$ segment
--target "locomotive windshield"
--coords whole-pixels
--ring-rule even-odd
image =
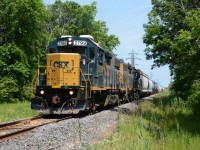
[[[87,48],[83,47],[78,46],[80,47],[76,46],[71,47],[65,46],[58,46],[57,49],[57,53],[77,53],[83,55],[85,55],[85,49]],[[50,51],[48,52],[52,53],[56,53],[56,50],[54,48],[50,48]]]
[[[61,53],[78,53],[82,55],[86,54],[85,53],[85,47],[79,47],[75,46],[71,47],[63,46],[65,47],[58,47],[58,52]]]

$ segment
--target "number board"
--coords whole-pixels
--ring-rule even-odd
[[[57,44],[57,46],[67,46],[67,41],[58,41]]]
[[[73,42],[74,46],[86,46],[87,45],[87,41],[76,40]]]

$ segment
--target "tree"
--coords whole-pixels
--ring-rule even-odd
[[[23,51],[20,49],[14,44],[7,44],[9,45],[0,46],[0,71],[1,69],[0,76],[1,80],[0,81],[0,102],[12,102],[20,99],[23,100],[23,94],[24,96],[23,89],[25,85],[26,87],[30,73],[29,69],[29,65],[26,57]]]
[[[180,97],[186,98],[191,97],[194,89],[194,84],[199,83],[200,77],[200,59],[198,58],[200,54],[200,50],[197,44],[197,42],[200,36],[200,1],[198,0],[152,0],[152,4],[153,6],[152,11],[148,14],[149,19],[148,23],[144,25],[145,30],[145,34],[143,39],[146,44],[147,48],[145,50],[147,59],[154,59],[154,64],[152,67],[160,66],[168,64],[170,68],[171,73],[174,77],[172,88]]]
[[[45,7],[42,1],[43,0],[18,0],[14,1],[10,0],[3,0],[0,5],[1,9],[0,18],[1,18],[0,25],[0,37],[1,37],[0,41],[0,45],[2,45],[10,43],[14,43],[23,50],[26,55],[28,59],[28,63],[30,64],[30,68],[34,66],[34,62],[35,56],[36,56],[41,53],[39,49],[44,49],[46,42],[45,34],[46,36],[47,32],[45,24],[46,26],[46,19],[47,17]]]
[[[98,42],[100,41],[103,47],[109,50],[112,50],[120,43],[118,38],[114,35],[108,35],[108,29],[106,26],[105,22],[99,21],[95,21],[96,11],[97,13],[96,4],[94,1],[91,5],[84,5],[82,6],[75,2],[70,1],[62,2],[60,1],[62,0],[56,0],[54,4],[50,5],[47,7],[50,15],[49,16],[49,20],[48,29],[50,34],[48,43],[53,40],[61,34],[77,36],[87,34],[93,35],[94,39]]]
[[[96,3],[92,3],[91,5],[84,5],[82,6],[75,2],[70,1],[62,2],[58,0],[53,4],[46,7],[41,0],[1,0],[0,3],[0,68],[0,102],[14,102],[19,100],[30,99],[31,83],[34,82],[34,76],[36,73],[38,55],[43,56],[45,59],[47,45],[61,34],[69,34],[77,36],[84,34],[94,34],[94,38],[102,42],[103,47],[111,50],[119,44],[118,38],[114,35],[108,35],[108,29],[106,26],[105,22],[95,21],[96,11]]]
[[[44,50],[46,42],[46,36],[47,32],[46,27],[46,9],[42,1],[43,0],[18,0],[14,1],[10,0],[1,0],[0,3],[0,65],[0,70],[1,68],[0,77],[1,77],[0,82],[0,102],[10,102],[14,99],[22,100],[27,95],[28,91],[23,90],[30,85],[31,81],[36,69],[37,61],[37,55],[40,55]]]

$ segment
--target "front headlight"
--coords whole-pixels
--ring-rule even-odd
[[[70,41],[69,40],[68,45],[72,45],[72,42]]]
[[[74,91],[69,91],[69,94],[72,95],[74,94]]]
[[[42,95],[45,93],[44,90],[41,90],[40,93]]]
[[[68,45],[72,45],[72,38],[68,38]]]

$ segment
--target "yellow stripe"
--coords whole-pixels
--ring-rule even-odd
[[[61,88],[61,86],[59,85],[55,86],[52,86],[52,88]]]
[[[115,88],[107,87],[103,87],[91,86],[91,90],[112,90],[110,89],[114,90],[118,90],[120,88]]]

